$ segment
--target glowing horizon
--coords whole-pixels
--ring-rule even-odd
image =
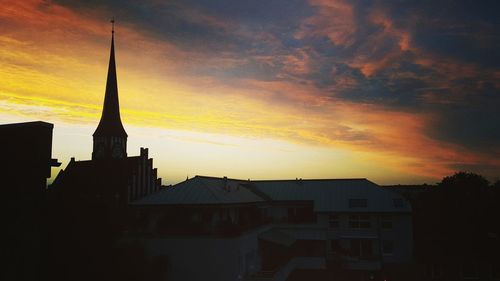
[[[164,183],[170,184],[198,174],[246,179],[313,178],[367,178],[379,184],[434,183],[458,170],[472,170],[493,179],[499,176],[500,162],[497,134],[487,135],[496,127],[494,118],[497,109],[500,72],[480,62],[447,57],[422,45],[408,23],[401,23],[381,5],[371,7],[367,17],[360,21],[356,12],[357,6],[343,1],[303,1],[310,11],[294,20],[299,21],[290,31],[273,32],[282,26],[263,18],[257,25],[254,18],[234,18],[209,7],[176,3],[171,6],[155,3],[159,13],[179,13],[186,24],[177,23],[181,32],[158,29],[144,30],[147,21],[131,18],[132,8],[125,5],[120,11],[123,21],[116,15],[115,36],[118,84],[122,120],[129,136],[128,155],[137,155],[140,147],[148,147]],[[0,122],[5,123],[39,120],[54,123],[53,156],[63,162],[63,169],[73,155],[79,160],[90,159],[92,147],[91,135],[99,120],[103,100],[111,33],[107,17],[107,6],[88,6],[71,1],[49,2],[33,0],[20,3],[12,1],[0,8],[0,21],[5,27],[0,33]],[[485,114],[482,127],[461,129],[454,121],[465,120],[471,109]],[[294,10],[284,10],[283,20],[293,17]],[[474,80],[473,86],[463,84],[462,80]],[[359,33],[372,32],[365,40]],[[212,31],[213,38],[206,37]]]

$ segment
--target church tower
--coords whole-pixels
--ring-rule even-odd
[[[115,59],[114,48],[114,20],[112,20],[112,32],[110,58],[109,63],[103,109],[101,118],[97,128],[93,134],[93,147],[92,158],[93,160],[104,159],[116,159],[127,157],[126,142],[127,144],[127,135],[121,121],[119,107],[118,90],[117,83]]]

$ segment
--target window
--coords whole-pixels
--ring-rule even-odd
[[[349,208],[366,208],[367,206],[367,199],[349,199]]]
[[[392,229],[393,225],[392,222],[392,218],[388,216],[382,216],[381,218],[380,225],[381,223],[381,228],[387,230]]]
[[[349,218],[349,227],[358,229],[361,228],[370,228],[371,226],[370,219],[369,215],[362,214],[360,215],[350,215]]]
[[[332,228],[338,228],[339,226],[339,219],[338,215],[334,214],[330,214],[329,217],[329,227]]]
[[[350,251],[352,256],[359,257],[371,257],[373,252],[372,249],[372,241],[367,239],[354,239],[350,240]]]
[[[395,208],[402,208],[404,205],[403,199],[399,198],[395,198],[394,200],[393,198],[393,204]]]
[[[393,241],[389,240],[383,240],[382,243],[382,253],[385,255],[392,255],[393,253]]]

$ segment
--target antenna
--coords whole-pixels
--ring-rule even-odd
[[[111,25],[112,23],[112,32],[114,35],[114,26],[115,20],[114,15],[110,21]]]

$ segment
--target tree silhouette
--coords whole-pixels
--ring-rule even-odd
[[[500,193],[494,188],[490,187],[489,183],[483,176],[468,172],[458,172],[451,176],[444,177],[437,187],[427,192],[417,199],[413,206],[414,216],[415,244],[417,259],[425,263],[440,263],[447,261],[452,264],[475,263],[491,263],[491,260],[496,258],[499,247],[497,239],[490,239],[498,234],[500,230],[498,221]]]
[[[487,180],[482,176],[474,173],[466,172],[457,172],[452,176],[448,176],[444,178],[439,184],[438,182],[438,188],[447,189],[451,189],[452,191],[465,192],[469,194],[469,196],[471,192],[484,192],[488,188],[489,184],[488,180]]]

